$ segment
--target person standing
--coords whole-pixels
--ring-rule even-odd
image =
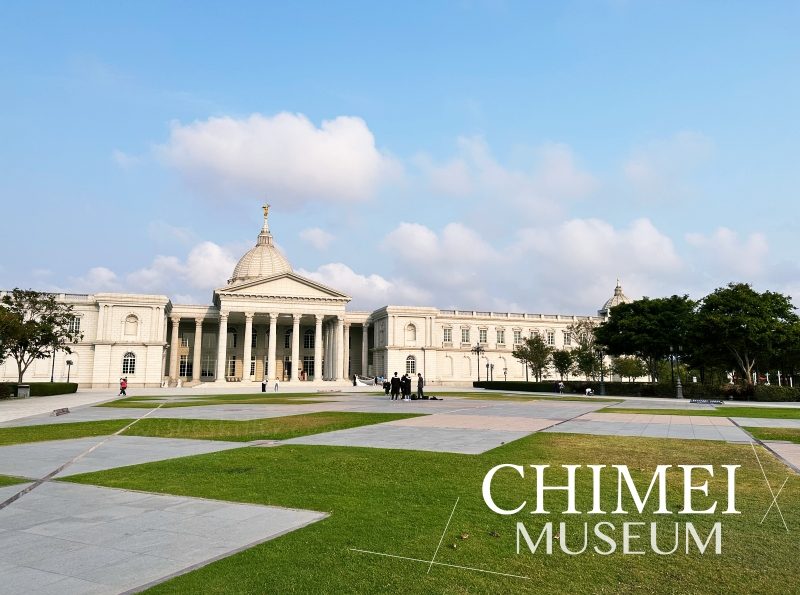
[[[276,380],[274,386],[274,391],[276,394],[279,390],[279,383],[277,379]]]
[[[261,388],[261,392],[264,393],[266,392],[267,383],[267,379],[265,375],[262,379]]]
[[[400,391],[401,387],[401,379],[397,375],[396,371],[391,379],[390,388],[391,386],[391,400],[395,400],[399,398]]]
[[[424,397],[424,380],[421,374],[422,373],[418,373],[417,388],[417,398],[419,399],[423,399]]]
[[[124,378],[120,378],[120,391],[118,395],[119,396],[128,396],[126,395],[127,385],[127,377],[122,377]]]

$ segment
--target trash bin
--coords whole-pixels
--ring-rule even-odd
[[[30,398],[30,385],[22,384],[17,385],[17,398]]]

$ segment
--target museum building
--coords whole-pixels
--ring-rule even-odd
[[[582,320],[602,322],[614,305],[629,301],[618,282],[613,295],[594,316],[437,309],[433,307],[387,305],[372,312],[347,310],[350,296],[295,273],[286,257],[275,245],[268,223],[268,207],[264,207],[263,225],[254,247],[241,257],[226,285],[214,291],[211,305],[175,305],[167,296],[123,293],[58,294],[59,299],[74,306],[73,328],[84,335],[71,354],[59,352],[54,359],[37,360],[27,371],[25,381],[71,380],[83,387],[115,387],[124,376],[131,387],[194,386],[203,383],[259,383],[263,380],[320,384],[325,381],[351,382],[353,375],[370,377],[422,373],[428,384],[465,385],[479,378],[525,380],[525,366],[512,357],[513,348],[535,332],[555,348],[569,348],[573,343],[567,327]],[[16,363],[11,358],[0,365],[0,381],[17,381]]]

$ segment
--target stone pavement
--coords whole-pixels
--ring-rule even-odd
[[[788,428],[796,429],[800,429],[800,419],[779,419],[757,418],[750,418],[732,417],[731,419],[741,426],[748,427]]]
[[[78,392],[69,394],[40,397],[33,397],[22,399],[3,399],[0,403],[0,422],[43,414],[49,414],[55,409],[76,407],[104,402],[113,398],[112,394],[106,393]]]
[[[796,472],[800,473],[800,444],[793,443],[782,441],[763,441],[764,444],[793,466]]]
[[[4,552],[0,565],[0,591],[5,594],[114,594],[141,588],[193,569],[319,520],[328,515],[318,512],[163,495],[47,481],[0,512],[0,551]],[[0,500],[8,498],[25,486],[0,487]]]
[[[176,439],[130,436],[112,436],[17,444],[0,447],[0,474],[37,479],[43,477],[91,447],[104,441],[102,445],[64,470],[58,477],[174,458],[244,447],[246,443],[203,440]]]

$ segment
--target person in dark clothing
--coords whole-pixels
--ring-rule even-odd
[[[417,398],[419,399],[423,399],[424,397],[424,380],[421,374],[422,373],[418,373],[417,388]]]
[[[410,396],[410,383],[411,385],[410,377],[406,374],[404,374],[401,380],[401,386],[402,390],[403,400],[409,400]]]
[[[384,380],[382,386],[386,395],[388,396],[390,392],[391,385],[389,381],[390,380]]]
[[[391,399],[394,400],[398,399],[399,397],[401,386],[401,379],[397,376],[397,372],[395,372],[393,378],[392,376],[390,384],[391,388]]]

